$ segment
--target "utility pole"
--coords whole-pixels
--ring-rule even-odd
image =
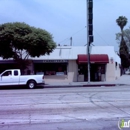
[[[87,40],[87,53],[88,65],[88,83],[90,83],[90,51],[89,44],[89,40]],[[87,37],[87,39],[88,39],[88,38]]]
[[[87,9],[87,52],[88,66],[88,83],[90,83],[90,45],[93,41],[93,0],[86,0],[87,2],[86,1]]]
[[[72,37],[70,37],[70,46],[72,46]]]

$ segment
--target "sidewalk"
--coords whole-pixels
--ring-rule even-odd
[[[111,86],[115,86],[128,85],[126,86],[130,85],[130,75],[124,75],[122,76],[116,80],[115,81],[105,82],[89,82],[91,83],[85,82],[70,82],[66,83],[60,82],[55,83],[51,82],[46,82],[46,85],[45,83],[44,88],[55,88],[70,87],[96,87],[107,86],[105,87],[109,86],[107,87]]]

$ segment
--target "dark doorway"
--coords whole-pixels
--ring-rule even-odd
[[[105,64],[90,64],[90,81],[94,82],[99,81],[100,81],[103,79],[101,78],[103,73],[104,75],[106,70],[105,69]],[[78,64],[79,74],[84,75],[84,81],[88,81],[88,71],[87,64],[80,64],[79,66]]]

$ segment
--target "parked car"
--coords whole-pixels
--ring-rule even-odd
[[[10,86],[14,85],[12,86],[17,85],[26,85],[31,89],[35,88],[38,84],[39,85],[45,84],[44,79],[44,75],[21,75],[21,71],[18,69],[8,69],[10,70],[6,70],[0,74],[0,86]]]

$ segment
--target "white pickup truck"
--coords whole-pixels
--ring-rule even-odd
[[[6,70],[0,74],[0,86],[7,86],[22,85],[26,85],[31,89],[32,89],[38,85],[44,84],[45,83],[44,80],[44,75],[21,75],[21,71],[18,69],[8,69],[10,70]]]

